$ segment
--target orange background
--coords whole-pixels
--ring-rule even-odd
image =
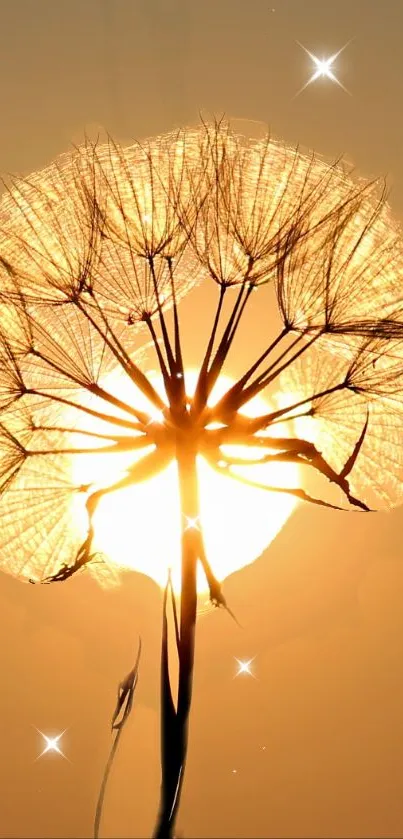
[[[190,754],[179,826],[185,837],[401,837],[403,833],[403,615],[402,510],[363,517],[300,506],[264,556],[225,583],[225,595],[244,628],[240,630],[224,612],[207,615],[199,622]],[[342,0],[332,3],[315,0],[82,0],[4,0],[0,5],[0,171],[30,173],[102,125],[123,143],[197,121],[199,112],[268,122],[275,136],[333,158],[344,152],[364,176],[387,174],[396,215],[403,215],[403,55],[401,47],[403,4],[398,0]],[[106,593],[85,576],[50,587],[25,586],[5,576],[0,577],[0,744],[0,835],[4,837],[80,837],[91,834],[94,805],[110,741],[109,725],[119,681],[131,667],[139,632],[144,640],[137,702],[110,782],[102,831],[103,837],[149,836],[156,810],[159,779],[158,682],[161,599],[152,581],[134,574],[127,576],[121,589]],[[317,81],[295,100],[294,95],[313,71],[310,61],[295,39],[319,56],[335,52],[351,38],[355,38],[338,60],[335,72],[353,95],[349,96],[329,81]],[[200,288],[183,306],[190,362],[195,363],[198,347],[206,345],[202,325],[208,322],[208,296]],[[68,728],[60,744],[71,762],[49,755],[34,762],[43,744],[33,725],[49,734]],[[235,678],[234,656],[255,659],[255,678]]]

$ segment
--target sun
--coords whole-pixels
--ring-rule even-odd
[[[122,568],[132,569],[150,576],[162,587],[166,586],[167,574],[170,567],[174,591],[180,592],[181,527],[202,527],[207,555],[214,574],[219,581],[255,560],[277,535],[297,504],[294,498],[241,484],[225,474],[219,474],[199,455],[197,462],[200,503],[200,521],[181,521],[176,461],[172,462],[163,472],[149,480],[105,496],[100,502],[93,519],[94,529],[93,550],[106,556],[109,562]],[[134,459],[133,452],[121,454],[83,455],[76,457],[72,480],[85,484],[89,472],[94,483],[111,484]],[[292,463],[234,467],[234,472],[258,482],[286,487],[298,485],[299,469]],[[119,377],[108,377],[108,389],[121,398],[133,400],[133,394]],[[256,396],[242,412],[250,417],[269,412],[271,406],[260,396]],[[221,376],[210,396],[209,403],[213,404],[235,383],[229,376]],[[224,452],[237,456],[243,455],[258,460],[262,451],[233,445],[223,448]],[[136,393],[135,408],[149,411],[157,423],[163,418],[157,411],[152,412],[146,398]],[[197,371],[185,371],[186,394],[191,397],[197,382]],[[161,376],[150,373],[148,377],[157,391],[164,397],[164,389]],[[207,591],[206,579],[201,567],[198,573],[197,588],[199,595]]]

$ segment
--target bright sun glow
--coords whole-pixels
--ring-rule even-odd
[[[180,540],[181,526],[176,462],[172,462],[161,474],[145,482],[105,496],[101,501],[94,516],[94,549],[108,556],[111,562],[146,574],[162,586],[166,586],[167,568],[171,568],[174,590],[180,591]],[[293,497],[242,485],[224,474],[217,474],[200,455],[198,465],[200,497],[200,522],[191,520],[183,522],[185,528],[202,526],[207,555],[214,573],[219,581],[256,559],[275,537],[292,512],[297,502]],[[76,457],[73,480],[85,484],[90,473],[93,483],[105,486],[116,480],[133,460],[145,454],[139,453],[122,454],[84,455]],[[282,487],[298,485],[299,470],[295,464],[263,464],[259,466],[234,467],[234,471],[249,479]],[[108,389],[123,399],[130,400],[141,410],[147,410],[157,423],[164,419],[159,412],[150,410],[150,405],[146,398],[136,394],[135,402],[129,385],[123,385],[119,379],[108,378]],[[244,415],[253,416],[269,412],[270,406],[258,395],[244,409]],[[227,454],[257,459],[262,456],[262,451],[233,445],[222,448]],[[210,397],[209,404],[214,404],[234,382],[228,376],[221,376]],[[187,395],[191,396],[195,388],[198,373],[188,370],[185,375]],[[198,578],[198,593],[207,592],[206,578],[200,568]],[[164,397],[162,381],[158,375],[148,375],[155,388]]]

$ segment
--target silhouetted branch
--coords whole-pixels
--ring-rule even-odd
[[[155,450],[144,457],[127,470],[127,474],[120,480],[108,487],[94,492],[87,498],[86,505],[88,516],[88,535],[79,549],[72,566],[64,564],[57,572],[49,577],[45,578],[44,583],[60,582],[66,580],[90,562],[95,557],[91,551],[94,534],[93,517],[101,500],[107,495],[151,478],[163,470],[172,459],[172,452]]]
[[[138,681],[138,673],[141,651],[141,639],[140,637],[137,656],[134,666],[122,682],[118,685],[118,697],[116,707],[113,714],[111,726],[114,737],[109,756],[106,764],[96,808],[94,824],[94,839],[98,839],[106,789],[108,781],[123,729],[132,709],[135,689]],[[120,720],[118,719],[121,714]]]

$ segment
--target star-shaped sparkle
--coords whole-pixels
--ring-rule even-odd
[[[307,54],[311,59],[314,65],[315,69],[312,75],[299,91],[296,93],[294,98],[304,91],[307,87],[319,78],[328,78],[342,88],[347,94],[352,95],[343,84],[339,80],[334,73],[332,68],[335,61],[351,42],[352,41],[347,42],[341,49],[329,57],[320,59],[308,50],[304,45],[297,41],[297,43]]]
[[[186,520],[186,524],[185,529],[186,530],[192,529],[199,530],[199,518],[198,516],[194,518],[187,516],[185,516]]]
[[[250,668],[255,658],[248,660],[243,661],[237,658],[235,658],[238,665],[238,669],[234,677],[235,678],[241,674],[253,676],[255,678],[256,678]]]
[[[153,424],[164,424],[165,420],[164,414],[162,410],[155,410],[151,418],[147,424],[149,426]]]
[[[59,746],[59,742],[61,738],[67,729],[63,731],[58,735],[51,737],[45,734],[38,729],[36,729],[43,738],[46,744],[43,750],[36,759],[37,760],[47,753],[50,752],[55,752],[59,754],[66,759],[68,759],[62,751]]]

